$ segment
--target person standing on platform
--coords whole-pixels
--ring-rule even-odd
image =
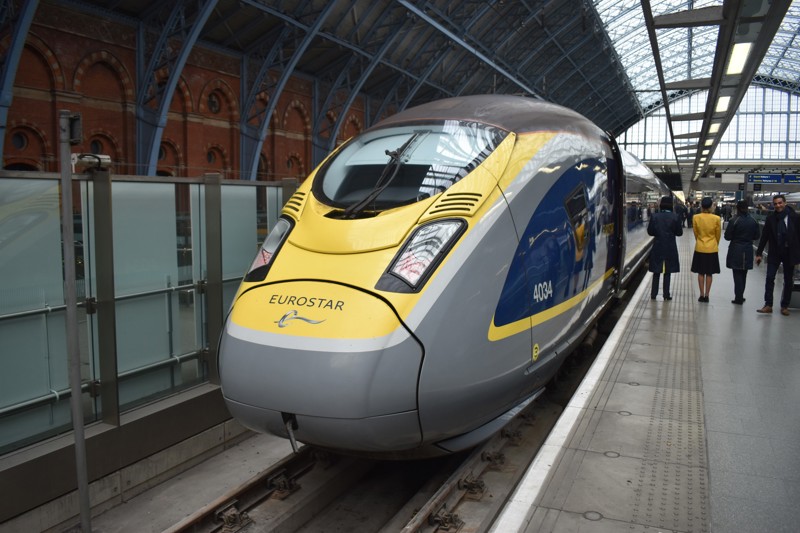
[[[724,238],[730,242],[726,258],[726,267],[732,270],[734,285],[734,299],[730,302],[737,305],[741,305],[745,302],[744,293],[746,283],[747,271],[753,268],[754,257],[753,244],[759,237],[759,225],[749,214],[747,201],[742,200],[736,203],[736,215],[729,221],[724,233]]]
[[[779,267],[783,265],[784,286],[780,296],[781,315],[788,316],[790,313],[788,309],[794,284],[794,266],[800,262],[800,234],[798,226],[798,215],[786,207],[785,195],[779,194],[773,197],[773,204],[774,210],[768,214],[765,220],[755,259],[756,265],[760,265],[765,247],[768,245],[767,270],[765,289],[764,306],[756,311],[760,313],[772,313],[775,278]]]
[[[693,231],[696,241],[691,267],[691,272],[697,273],[700,292],[699,302],[708,303],[713,274],[721,273],[718,254],[718,247],[721,236],[721,217],[712,212],[713,203],[710,197],[704,197],[701,203],[702,212],[693,217]]]
[[[682,224],[678,215],[672,211],[673,201],[670,196],[665,196],[660,200],[659,211],[653,214],[648,223],[647,230],[648,234],[654,237],[653,245],[649,257],[649,271],[653,273],[651,289],[651,299],[655,300],[658,294],[659,283],[661,274],[664,274],[663,289],[663,298],[667,301],[672,299],[670,289],[671,273],[679,272],[680,268],[676,237],[683,234]]]

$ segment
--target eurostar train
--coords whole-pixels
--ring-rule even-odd
[[[219,344],[219,370],[223,395],[231,414],[247,428],[289,438],[296,450],[298,442],[347,453],[387,458],[410,458],[440,455],[467,449],[489,438],[541,392],[570,352],[583,339],[614,294],[622,288],[649,251],[646,221],[661,197],[672,193],[643,164],[617,147],[613,139],[581,115],[554,104],[513,96],[468,96],[437,101],[400,112],[351,139],[328,157],[289,199],[237,291]]]

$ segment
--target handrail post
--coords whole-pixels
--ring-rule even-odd
[[[222,221],[221,184],[222,178],[220,174],[206,174],[204,178],[205,235],[206,244],[205,249],[207,273],[207,280],[205,292],[207,322],[206,326],[208,347],[207,369],[209,381],[214,384],[220,384],[217,365],[217,343],[222,330],[223,316],[222,275]]]
[[[64,294],[66,307],[65,316],[67,351],[69,366],[69,378],[71,390],[71,411],[74,434],[74,442],[81,525],[82,532],[91,533],[91,514],[86,453],[86,447],[81,392],[81,368],[77,322],[77,298],[74,242],[72,172],[70,141],[70,122],[72,115],[69,111],[61,110],[59,114],[59,123],[60,133],[59,140],[62,207],[62,242],[64,265]]]

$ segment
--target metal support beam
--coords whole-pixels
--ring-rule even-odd
[[[204,180],[205,240],[205,246],[207,273],[205,292],[206,330],[207,334],[208,356],[204,360],[209,381],[213,384],[220,384],[217,361],[217,347],[224,319],[223,308],[222,267],[222,199],[221,186],[222,176],[218,174],[205,174]]]
[[[9,110],[13,99],[13,87],[21,56],[33,17],[39,4],[39,0],[24,0],[20,11],[15,17],[13,11],[14,4],[13,0],[3,0],[2,7],[3,20],[1,21],[3,28],[8,24],[13,24],[10,43],[5,55],[0,62],[0,161],[3,161],[3,150]]]
[[[328,16],[333,10],[335,2],[328,2],[323,10],[319,13],[314,24],[305,31],[305,35],[299,45],[292,41],[291,46],[294,50],[289,60],[282,65],[280,78],[274,86],[270,88],[270,92],[266,109],[260,114],[257,124],[253,125],[248,122],[253,116],[253,110],[256,106],[256,97],[264,88],[264,80],[269,70],[266,66],[273,67],[273,62],[285,45],[289,49],[289,44],[283,40],[291,38],[294,33],[288,29],[281,34],[281,41],[276,43],[262,66],[256,79],[249,81],[249,91],[245,99],[246,105],[241,116],[240,128],[241,132],[241,152],[240,159],[242,179],[255,180],[261,148],[266,138],[270,121],[278,102],[280,95],[294,72],[297,64],[314,39],[319,33]]]
[[[138,83],[137,92],[136,125],[137,151],[136,158],[138,174],[155,175],[159,150],[164,129],[167,122],[167,115],[175,90],[188,57],[197,40],[200,32],[219,0],[203,0],[196,11],[190,11],[186,2],[175,2],[173,6],[147,62],[145,56],[147,45],[147,29],[144,22],[140,22],[137,40],[137,75]],[[181,43],[177,55],[172,52],[173,48],[177,43]]]
[[[669,28],[692,27],[715,25],[721,25],[724,21],[723,10],[723,6],[713,6],[711,7],[700,8],[654,16],[653,21],[654,28],[658,29]]]
[[[77,297],[74,241],[73,198],[70,141],[70,118],[72,114],[66,110],[60,110],[59,115],[59,152],[61,195],[62,235],[64,270],[64,286],[66,349],[68,357],[68,374],[71,392],[70,402],[74,441],[74,453],[78,490],[81,528],[84,533],[91,532],[91,517],[83,410],[82,405],[82,381],[77,314]]]
[[[430,17],[426,12],[420,9],[407,0],[396,0],[421,19],[436,28],[437,30],[446,35],[454,42],[463,48],[500,74],[508,79],[515,85],[531,96],[538,96],[538,92],[522,80],[493,61],[488,57],[467,43],[461,38]]]
[[[116,335],[116,317],[114,265],[112,180],[108,170],[98,169],[91,169],[92,181],[92,202],[94,213],[94,250],[96,269],[97,328],[100,375],[100,393],[102,409],[102,418],[105,423],[116,426],[120,424]]]

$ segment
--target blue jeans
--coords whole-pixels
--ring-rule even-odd
[[[788,260],[784,260],[780,263],[767,263],[767,270],[765,288],[765,305],[769,306],[773,306],[773,295],[776,276],[780,265],[783,264],[783,271],[784,285],[781,294],[780,304],[781,308],[785,308],[789,306],[792,294],[794,282],[794,266]]]

